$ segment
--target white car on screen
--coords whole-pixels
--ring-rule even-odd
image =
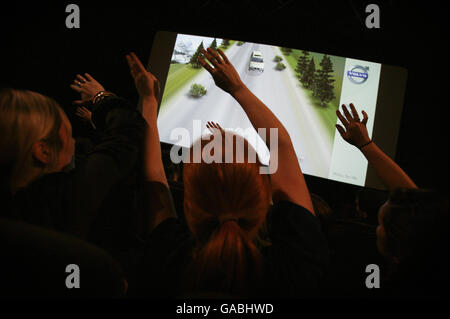
[[[253,71],[264,72],[264,62],[262,54],[260,51],[253,51],[253,52],[250,59],[249,67],[249,71]]]

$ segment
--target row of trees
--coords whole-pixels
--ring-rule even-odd
[[[296,68],[297,76],[302,85],[313,92],[313,97],[318,98],[321,102],[321,107],[335,98],[334,87],[333,82],[335,81],[333,78],[333,65],[329,56],[325,54],[319,64],[321,68],[316,69],[314,57],[309,58],[310,54],[308,51],[303,50],[298,60]]]
[[[190,63],[193,68],[200,68],[201,66],[198,61],[198,58],[200,54],[202,49],[204,49],[204,46],[203,41],[202,41],[197,48],[196,52],[194,54],[191,58],[189,63]],[[226,49],[230,44],[230,40],[226,39],[223,39],[221,46],[222,48]],[[217,42],[216,37],[211,43],[209,47],[210,48],[214,50],[217,50]]]

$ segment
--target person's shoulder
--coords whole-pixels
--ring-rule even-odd
[[[292,252],[296,251],[303,255],[308,251],[319,255],[327,253],[327,246],[326,242],[319,219],[303,207],[294,203],[286,201],[280,201],[273,205],[268,214],[266,219],[268,234],[272,243],[272,249],[284,247],[281,249]]]
[[[268,214],[268,218],[272,222],[280,221],[285,220],[283,221],[301,220],[308,224],[311,223],[319,225],[320,223],[319,219],[315,216],[308,210],[304,207],[295,203],[288,201],[282,200],[284,201],[278,201],[273,204],[269,210]]]

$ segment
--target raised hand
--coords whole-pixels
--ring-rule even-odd
[[[144,98],[149,97],[157,99],[160,93],[160,89],[159,82],[155,76],[146,70],[141,62],[133,52],[125,56],[127,60],[130,70],[130,72],[135,82],[136,88],[140,96]]]
[[[215,131],[213,130],[218,130],[223,131],[223,130],[219,124],[217,123],[212,122],[208,121],[206,126],[213,135]]]
[[[210,48],[208,48],[207,51],[203,49],[201,51],[206,58],[212,65],[212,66],[203,59],[203,57],[199,56],[198,61],[212,76],[216,85],[225,91],[233,95],[237,91],[245,86],[240,77],[238,73],[221,49],[217,49],[217,52]]]
[[[343,103],[342,107],[345,117],[337,109],[336,113],[340,121],[344,125],[345,129],[340,125],[336,123],[336,127],[344,140],[353,145],[360,148],[370,142],[371,140],[369,137],[367,129],[366,124],[368,120],[368,116],[365,111],[362,111],[363,116],[363,120],[361,121],[357,112],[353,104],[351,102],[350,106],[352,114],[351,115],[347,108]]]
[[[76,100],[72,103],[76,105],[81,105],[86,103],[92,99],[96,94],[102,91],[105,91],[104,87],[90,75],[86,72],[84,77],[78,73],[76,77],[73,84],[70,85],[70,87],[81,95],[81,100]]]
[[[78,107],[75,114],[79,117],[80,117],[82,121],[89,122],[94,129],[96,128],[96,127],[92,120],[92,112],[90,111],[86,108],[82,106],[83,107]]]
[[[83,107],[78,107],[75,114],[80,117],[83,121],[92,121],[92,112],[90,112],[87,108]]]
[[[417,188],[417,186],[411,178],[388,156],[374,143],[371,143],[366,126],[368,119],[366,112],[362,110],[363,120],[361,121],[353,104],[350,104],[352,115],[348,110],[345,105],[342,105],[345,117],[341,114],[339,110],[336,111],[338,117],[344,126],[345,130],[341,125],[337,124],[336,126],[343,139],[349,143],[359,148],[367,159],[374,169],[376,174],[383,182],[387,186],[389,190],[393,190],[397,188]],[[364,147],[362,146],[369,145],[371,146]]]

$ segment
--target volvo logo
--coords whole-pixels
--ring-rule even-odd
[[[368,78],[369,74],[368,75],[369,67],[365,67],[358,65],[354,66],[351,70],[347,71],[347,74],[348,78],[352,83],[357,84],[361,84],[365,82]]]

